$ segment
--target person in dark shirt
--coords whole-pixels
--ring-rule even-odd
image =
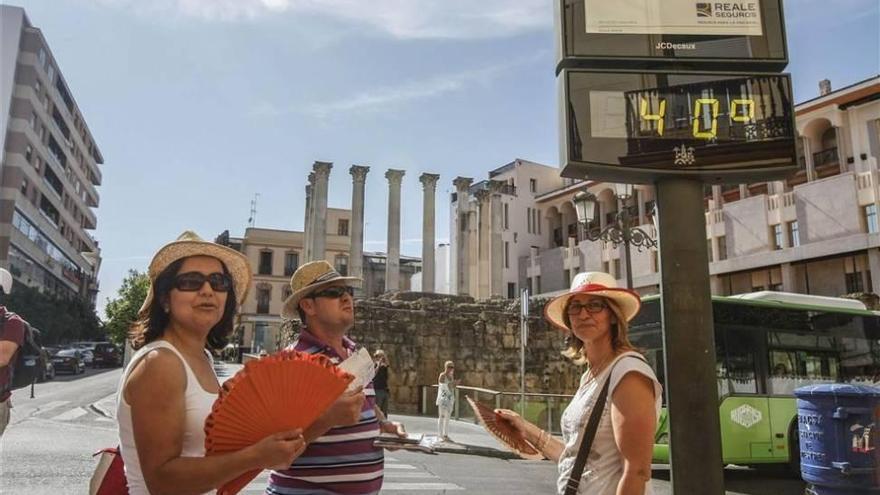
[[[0,321],[5,321],[0,328],[0,436],[2,436],[9,422],[12,408],[10,387],[12,378],[12,364],[17,351],[22,345],[24,341],[25,329],[24,321],[16,315],[7,317],[7,308],[0,303]],[[12,276],[7,270],[0,268],[0,291],[3,297],[2,303],[5,303],[6,296],[10,294],[12,286]]]
[[[383,350],[377,350],[374,354],[374,360],[376,367],[376,373],[373,382],[376,398],[377,405],[381,410],[383,414],[387,417],[389,413],[388,408],[389,395],[388,380],[389,367],[387,358]]]

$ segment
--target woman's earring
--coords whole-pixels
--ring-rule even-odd
[[[166,305],[162,307],[164,308],[163,309],[166,314],[170,312],[170,307]]]

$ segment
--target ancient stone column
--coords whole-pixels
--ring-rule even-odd
[[[385,176],[389,184],[388,214],[386,271],[385,278],[385,292],[400,290],[400,229],[401,185],[405,170],[388,169]]]
[[[363,279],[363,257],[364,227],[364,212],[365,180],[370,168],[365,166],[352,165],[349,170],[353,180],[352,207],[352,218],[350,230],[350,251],[349,258],[350,276],[358,277]]]
[[[490,297],[505,297],[503,285],[504,277],[504,248],[502,236],[503,219],[501,191],[504,184],[502,181],[489,180],[490,202],[489,250],[490,256],[490,268],[491,272],[489,277]]]
[[[490,206],[491,192],[487,189],[479,189],[474,194],[477,201],[477,230],[476,234],[477,242],[475,266],[477,266],[476,275],[476,280],[471,283],[476,286],[476,291],[471,295],[478,299],[485,299],[490,296],[491,264],[490,262],[492,257],[490,241],[491,235],[491,230],[490,226],[491,222]]]
[[[455,236],[456,241],[454,246],[456,265],[456,294],[461,295],[468,295],[470,291],[469,275],[470,271],[469,263],[470,259],[469,248],[468,224],[469,212],[469,189],[473,179],[464,177],[457,177],[453,182],[456,188],[457,208],[457,220],[455,224],[456,229]]]
[[[303,244],[303,263],[311,261],[313,228],[314,218],[314,209],[315,173],[311,172],[308,176],[308,183],[306,187],[306,205],[304,231]]]
[[[313,213],[314,217],[312,233],[312,245],[311,260],[325,260],[326,232],[327,228],[326,223],[328,195],[329,176],[332,168],[332,163],[316,161],[313,167],[315,175],[315,186],[313,192],[313,200],[314,204]]]
[[[423,173],[420,177],[420,181],[423,185],[423,222],[422,245],[422,291],[431,293],[435,292],[435,199],[436,185],[440,176],[436,174]]]

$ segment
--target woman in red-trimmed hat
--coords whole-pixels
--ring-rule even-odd
[[[640,310],[640,297],[633,291],[617,287],[615,278],[603,272],[587,272],[576,275],[569,292],[550,301],[544,309],[545,317],[552,325],[571,334],[571,345],[563,354],[575,363],[588,366],[575,395],[563,414],[561,421],[562,438],[558,439],[508,409],[497,411],[546,456],[558,463],[558,494],[571,493],[598,495],[648,495],[652,493],[650,482],[654,435],[660,412],[662,389],[652,369],[628,340],[628,323]],[[585,467],[580,475],[573,473],[585,428],[607,382],[607,396],[587,458]]]

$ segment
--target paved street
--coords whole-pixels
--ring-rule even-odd
[[[0,443],[0,494],[36,494],[85,493],[95,460],[90,455],[100,448],[117,445],[114,419],[105,416],[113,414],[114,394],[121,370],[90,370],[84,375],[60,376],[54,381],[36,385],[34,399],[29,399],[30,389],[15,391],[12,423]],[[481,456],[450,453],[434,455],[401,451],[388,453],[383,493],[416,493],[533,494],[554,492],[555,466],[547,461],[505,460]],[[745,469],[728,468],[725,473],[728,495],[802,495],[803,484],[784,475]],[[478,426],[463,422],[452,422],[451,436],[458,446],[501,447]],[[394,418],[406,423],[409,432],[434,434],[435,422],[433,418],[403,416]],[[660,467],[654,474],[655,495],[671,494],[668,471]],[[243,493],[262,493],[269,473],[262,473]],[[236,368],[231,367],[219,372],[228,377]]]

